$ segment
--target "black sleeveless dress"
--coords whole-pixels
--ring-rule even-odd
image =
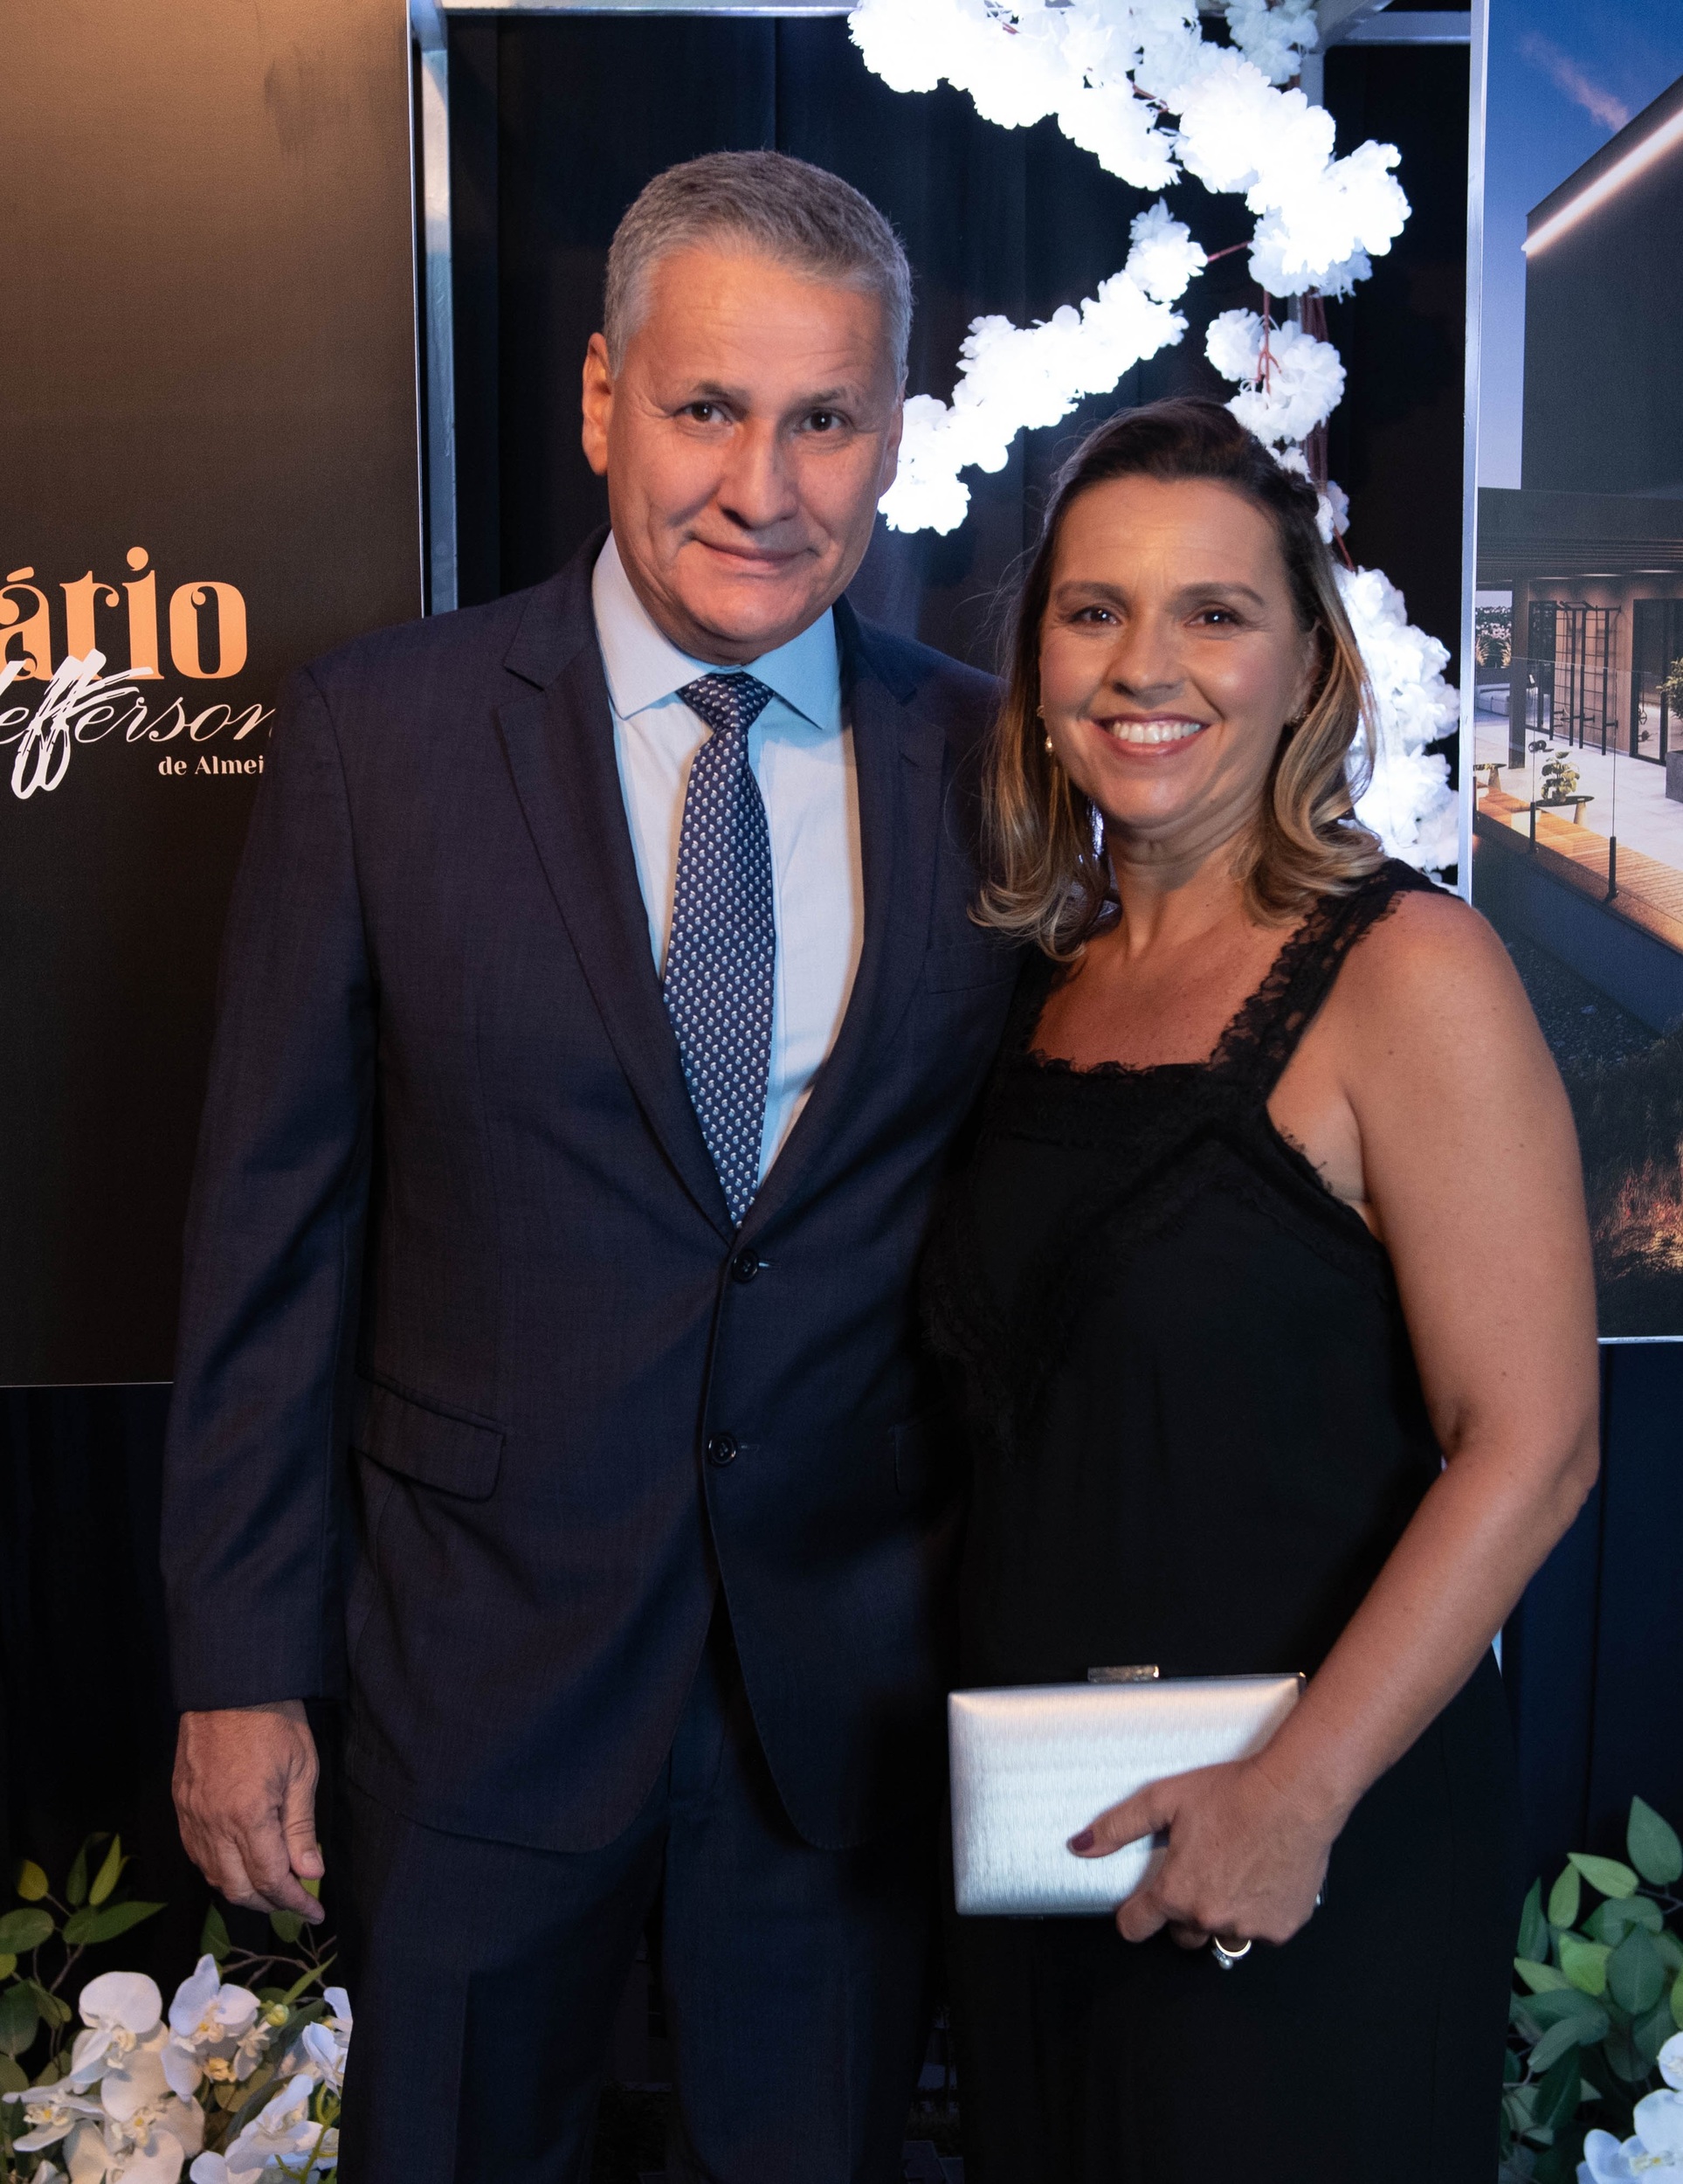
[[[967,1169],[955,1181],[926,1262],[926,1313],[962,1391],[976,1462],[962,1586],[962,1681],[968,1686],[1083,1681],[1090,1666],[1154,1662],[1166,1676],[1314,1669],[1339,1637],[1440,1466],[1387,1253],[1270,1120],[1266,1103],[1352,947],[1419,875],[1390,863],[1352,895],[1323,902],[1290,940],[1207,1064],[1079,1070],[1031,1049],[1052,967],[1027,972]],[[1495,2174],[1503,2042],[1515,1919],[1513,1761],[1498,1672],[1488,1656],[1459,1697],[1361,1803],[1333,1850],[1323,1909],[1283,1948],[1258,1947],[1231,1972],[1162,1936],[1136,1946],[1098,1918],[949,1921],[967,2176],[985,2184],[1488,2184]]]

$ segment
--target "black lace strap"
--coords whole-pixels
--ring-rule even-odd
[[[1233,1018],[1212,1057],[1212,1065],[1264,1101],[1270,1096],[1305,1033],[1327,999],[1351,949],[1410,891],[1438,891],[1424,874],[1397,860],[1389,860],[1348,895],[1322,898],[1284,945],[1264,983]]]

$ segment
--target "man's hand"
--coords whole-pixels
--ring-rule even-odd
[[[290,1700],[256,1707],[185,1713],[181,1718],[172,1787],[183,1845],[209,1883],[232,1904],[264,1911],[293,1912],[316,1925],[324,1916],[321,1906],[300,1883],[320,1880],[326,1870],[315,1835],[314,1808],[319,1761],[302,1701]]]

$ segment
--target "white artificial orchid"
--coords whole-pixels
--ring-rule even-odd
[[[162,1994],[155,1982],[145,1975],[114,1971],[91,1980],[82,1990],[79,2006],[86,2029],[78,2035],[72,2049],[71,2070],[64,2082],[79,2092],[100,2080],[107,2069],[120,2065],[140,2042],[158,2031],[162,2018]]]
[[[191,2184],[278,2184],[286,2175],[300,2176],[312,2162],[319,2168],[333,2166],[337,2157],[337,2132],[310,2117],[309,2105],[316,2087],[314,2077],[303,2072],[287,2080],[223,2154],[201,2153],[190,2170]]]
[[[1632,2118],[1636,2134],[1621,2143],[1607,2132],[1594,2129],[1586,2134],[1583,2160],[1577,2170],[1578,2184],[1628,2184],[1629,2179],[1683,2177],[1683,2032],[1671,2036],[1658,2053],[1658,2066],[1670,2091],[1650,2094],[1636,2105]]]
[[[353,2022],[348,1996],[343,1988],[331,1987],[324,1991],[331,2015],[306,2027],[300,2036],[296,2053],[283,2064],[283,2070],[309,2076],[335,2094],[342,2094],[345,2068]]]
[[[169,2010],[169,2039],[163,2056],[163,2068],[171,2088],[183,2098],[190,2098],[206,2076],[217,2082],[243,2083],[252,2076],[272,2034],[257,1996],[245,1987],[223,1984],[215,1959],[207,1953],[201,1959],[193,1974],[180,1986]]]
[[[198,2103],[174,2093],[165,2074],[164,2056],[170,2035],[162,2023],[105,2070],[99,2087],[104,2124],[102,2137],[107,2166],[102,2173],[95,2167],[99,2150],[89,2141],[72,2148],[72,2184],[81,2184],[77,2157],[89,2175],[103,2174],[110,2184],[176,2184],[186,2160],[202,2146],[204,2118]]]
[[[28,2153],[43,2149],[65,2139],[82,2118],[100,2115],[100,2104],[71,2091],[66,2081],[61,2079],[54,2084],[5,2093],[0,2099],[23,2106],[27,2131],[13,2142],[16,2151]]]
[[[89,2118],[79,2121],[63,2144],[69,2184],[97,2184],[106,2177],[111,2163],[111,2153],[101,2125]]]
[[[142,2040],[107,2063],[98,2084],[105,2113],[122,2122],[171,2097],[162,2059],[169,2035],[161,2023]]]

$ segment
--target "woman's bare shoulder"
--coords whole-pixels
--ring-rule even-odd
[[[1419,1000],[1424,988],[1447,1006],[1463,999],[1504,997],[1523,1000],[1523,991],[1504,944],[1486,919],[1459,896],[1440,889],[1401,891],[1357,943],[1350,962],[1357,975],[1345,981],[1353,997],[1382,1007]]]
[[[1434,1060],[1454,1055],[1464,1065],[1478,1049],[1487,1045],[1512,1053],[1516,1044],[1535,1059],[1542,1047],[1534,1015],[1507,950],[1486,920],[1459,897],[1442,891],[1410,890],[1399,895],[1355,946],[1333,996],[1337,1015],[1370,1049],[1394,1057],[1412,1056],[1417,1066],[1431,1068]]]

